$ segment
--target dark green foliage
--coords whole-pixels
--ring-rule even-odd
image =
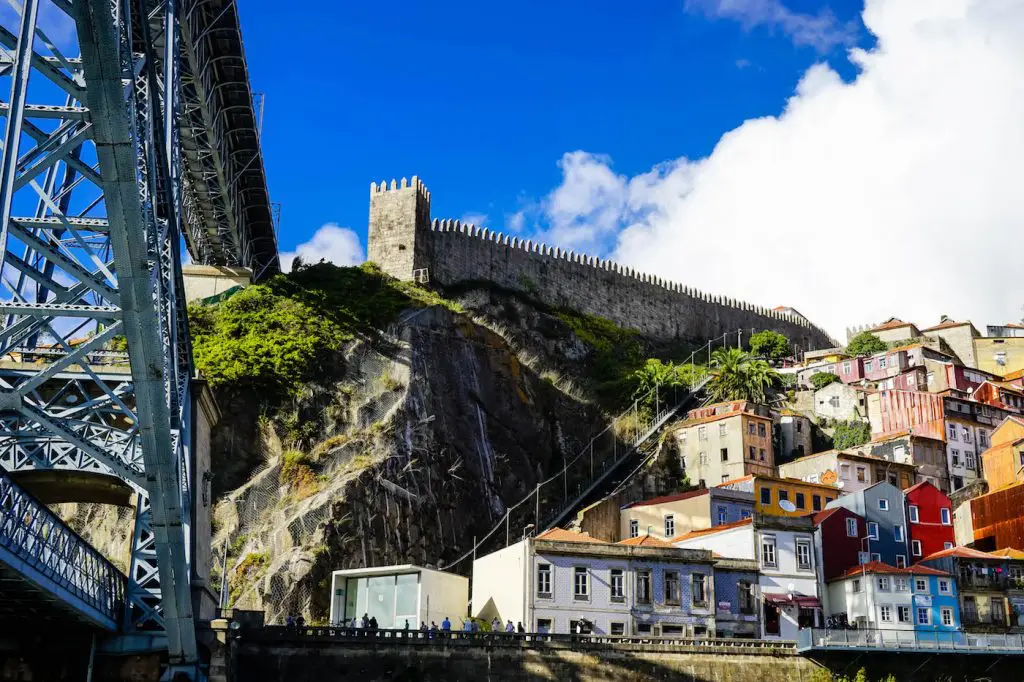
[[[770,330],[766,330],[752,335],[749,342],[750,350],[753,355],[765,358],[774,361],[780,360],[790,355],[790,344],[788,339],[783,335],[777,332]]]
[[[599,395],[613,403],[619,402],[631,395],[635,387],[633,374],[641,367],[645,359],[638,332],[620,327],[606,319],[568,309],[558,309],[554,314],[569,327],[578,340],[591,349],[589,374],[596,384]]]
[[[871,434],[870,423],[859,421],[842,421],[838,420],[834,422],[833,447],[840,450],[846,449],[862,445],[871,441]]]
[[[887,350],[888,346],[880,338],[866,331],[858,334],[851,339],[847,346],[846,351],[850,356],[858,356],[869,355]]]
[[[267,283],[248,287],[216,305],[193,305],[188,308],[196,367],[212,386],[254,391],[265,405],[273,405],[293,394],[304,383],[331,375],[334,351],[358,334],[370,334],[389,323],[405,308],[429,305],[455,306],[433,292],[386,276],[372,263],[357,267],[340,267],[327,263],[296,267],[291,274],[278,275]]]
[[[680,396],[679,390],[688,388],[696,383],[706,370],[694,365],[666,362],[653,358],[647,360],[642,367],[634,372],[632,376],[635,383],[633,398],[641,401],[642,408],[652,408],[656,405],[654,398],[656,389],[660,405],[666,405]]]
[[[813,387],[817,390],[836,382],[840,381],[840,379],[835,373],[821,372],[817,372],[810,377],[810,381]]]
[[[781,385],[780,374],[763,360],[753,359],[748,353],[736,348],[720,348],[713,353],[712,364],[714,378],[708,383],[708,391],[710,399],[715,402],[737,400],[746,400],[756,403],[764,403],[770,390]]]

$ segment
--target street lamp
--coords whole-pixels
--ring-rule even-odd
[[[523,529],[522,539],[525,540],[527,536],[527,532],[531,529],[533,529],[536,527],[534,523],[531,523],[526,525]]]

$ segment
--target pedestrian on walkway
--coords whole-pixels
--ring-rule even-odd
[[[502,628],[501,620],[496,616],[491,620],[491,632],[500,632]]]
[[[515,631],[515,627],[512,622],[511,620],[508,620],[505,626],[505,632],[508,633],[514,633]]]

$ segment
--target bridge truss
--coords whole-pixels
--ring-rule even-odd
[[[3,0],[17,10],[16,26],[0,28],[0,99],[0,121],[4,125],[0,183],[0,358],[15,368],[0,374],[0,462],[6,470],[54,467],[118,475],[136,491],[137,509],[122,629],[165,633],[172,665],[197,661],[191,590],[190,511],[192,507],[190,448],[192,366],[180,262],[183,244],[198,263],[250,266],[258,276],[278,270],[276,243],[234,0]],[[131,374],[104,374],[96,358],[112,348],[127,348]]]

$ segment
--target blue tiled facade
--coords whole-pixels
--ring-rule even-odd
[[[738,566],[745,562],[734,560],[719,561],[715,568],[716,632],[717,637],[756,637],[760,635],[759,613],[757,598],[758,575],[755,562],[751,561],[752,566],[746,567]]]

